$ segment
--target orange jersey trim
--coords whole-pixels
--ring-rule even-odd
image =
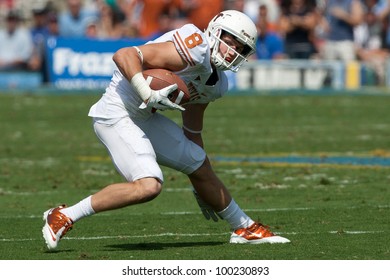
[[[173,35],[174,37],[174,38],[181,50],[184,56],[184,58],[191,66],[195,66],[195,62],[193,60],[190,53],[184,43],[179,33],[177,32]]]

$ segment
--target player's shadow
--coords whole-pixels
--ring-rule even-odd
[[[146,251],[153,250],[162,250],[172,248],[198,247],[209,246],[216,246],[224,244],[224,242],[171,242],[163,243],[157,242],[153,242],[152,243],[148,243],[126,244],[119,244],[109,245],[105,246],[112,249],[110,250],[121,250],[130,251],[132,250],[137,251],[142,250]]]

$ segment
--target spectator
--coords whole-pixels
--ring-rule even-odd
[[[34,46],[34,50],[28,64],[29,69],[35,71],[40,71],[42,74],[44,84],[45,83],[49,82],[48,63],[46,59],[46,47],[48,39],[53,36],[57,37],[59,35],[59,31],[57,18],[57,14],[53,7],[49,4],[44,5],[40,4],[33,7],[32,12],[32,25],[30,29],[33,40]]]
[[[124,37],[138,37],[138,29],[143,3],[142,5],[142,1],[136,0],[105,0],[105,3],[110,6],[114,13],[116,18],[123,18],[122,26],[124,29],[123,33]]]
[[[98,39],[100,38],[98,24],[98,19],[96,18],[92,18],[87,22],[85,30],[85,37],[87,38],[94,39]]]
[[[159,30],[152,35],[151,38],[156,38],[173,29],[179,28],[188,22],[183,22],[184,19],[181,17],[173,18],[169,10],[165,10],[158,16],[158,20]]]
[[[390,0],[377,0],[372,9],[378,20],[382,22],[382,36],[383,44],[384,48],[389,49],[390,49],[390,16],[389,18],[390,10]]]
[[[263,5],[267,6],[268,16],[268,22],[273,24],[277,24],[279,20],[280,14],[280,2],[284,0],[244,0],[244,5],[243,12],[246,14],[256,22],[258,18],[258,8]]]
[[[60,33],[59,32],[59,26],[57,14],[56,12],[49,12],[47,18],[48,22],[47,27],[48,25],[48,37],[58,37]]]
[[[323,58],[327,60],[333,60],[337,59],[347,61],[356,60],[356,51],[354,43],[354,28],[363,22],[363,7],[360,0],[328,0],[324,13],[325,19],[326,40],[325,40],[322,52]]]
[[[130,20],[131,21],[134,17],[136,12],[135,9],[137,5],[138,0],[100,0],[101,4],[109,6],[113,13],[117,15],[115,16],[120,19],[120,21]]]
[[[226,0],[225,3],[225,9],[230,10],[236,10],[242,12],[244,12],[245,4],[246,1],[244,0]]]
[[[354,30],[355,42],[360,48],[365,49],[373,50],[374,49],[381,49],[383,45],[382,40],[382,27],[383,23],[379,15],[382,11],[382,9],[378,9],[378,0],[364,0],[364,21],[360,25],[356,26]]]
[[[104,1],[99,2],[99,16],[100,16],[99,20],[96,24],[97,32],[97,37],[99,38],[118,39],[124,37],[124,23],[125,17],[123,13],[121,12],[119,8],[114,8],[113,6],[109,5]]]
[[[14,11],[10,11],[6,17],[6,21],[5,28],[0,29],[0,71],[19,70],[27,70],[27,65],[30,58],[33,52],[33,43],[31,34],[28,29],[21,26],[20,23],[21,20],[18,14]]]
[[[311,4],[312,0],[284,0],[282,3],[282,12],[280,20],[279,30],[284,36],[285,47],[287,56],[292,59],[310,59],[316,52],[313,41],[314,32],[317,24],[317,17],[315,7]]]
[[[375,73],[375,80],[376,84],[384,85],[385,81],[385,71],[387,60],[389,53],[383,45],[382,34],[382,25],[383,23],[380,16],[383,10],[382,8],[378,6],[378,0],[365,0],[364,3],[365,7],[364,22],[355,28],[354,32],[355,38],[355,42],[357,49],[357,58],[362,61],[365,65]]]
[[[258,11],[257,20],[262,19],[262,18],[266,20],[267,26],[266,26],[268,31],[270,31],[278,33],[278,25],[273,22],[270,21],[269,9],[268,5],[264,4],[263,4],[258,7]]]
[[[264,60],[280,59],[285,57],[284,51],[284,47],[282,38],[278,34],[273,31],[269,29],[268,14],[267,12],[268,10],[266,5],[261,5],[258,10],[259,10],[259,14],[256,25],[258,32],[258,39],[256,45],[256,55],[257,59]]]
[[[46,40],[49,34],[47,23],[47,10],[45,6],[39,6],[33,7],[32,12],[33,17],[32,18],[32,25],[30,29],[32,38],[33,39],[34,49],[32,56],[29,62],[29,67],[31,70],[38,71],[42,70],[44,62],[44,56]]]
[[[88,10],[84,8],[81,0],[67,0],[67,8],[60,14],[59,19],[59,27],[60,35],[64,37],[84,37],[85,35],[87,24],[90,23],[91,18],[96,17],[96,13],[92,10]]]
[[[268,21],[268,25],[276,27],[279,20],[280,10],[280,6],[279,2],[283,0],[226,0],[225,5],[226,9],[231,9],[240,11],[244,13],[250,17],[254,22],[257,22],[259,16],[258,10],[260,6],[266,6],[267,12]],[[272,31],[278,32],[276,28]]]
[[[199,0],[181,0],[181,8],[183,12],[187,15],[188,20],[196,26],[202,31],[206,29],[211,19],[217,14],[223,10],[224,6],[224,0],[210,0],[205,3],[205,1]]]
[[[15,0],[0,0],[0,16],[3,17],[3,16],[5,17],[10,10],[14,10],[15,8]]]
[[[139,0],[137,4],[142,5],[142,9],[138,27],[139,35],[142,38],[153,38],[157,36],[160,32],[160,25],[159,27],[160,20],[160,16],[166,13],[169,9],[172,1],[170,0]]]

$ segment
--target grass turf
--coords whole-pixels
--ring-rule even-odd
[[[389,166],[375,166],[292,164],[273,164],[239,161],[228,162],[214,161],[214,169],[231,191],[239,205],[252,217],[270,225],[271,229],[290,239],[290,244],[252,246],[228,244],[230,233],[226,223],[206,221],[201,214],[189,190],[187,177],[163,167],[166,182],[162,194],[152,202],[97,215],[80,221],[61,243],[58,252],[47,252],[41,235],[42,211],[62,203],[72,204],[108,184],[121,180],[108,159],[106,152],[94,134],[87,113],[91,105],[98,99],[98,95],[78,96],[74,95],[58,96],[0,95],[0,120],[2,135],[0,139],[0,258],[4,260],[59,259],[123,260],[134,259],[236,259],[305,260],[344,259],[385,260],[390,258],[390,227],[388,219],[390,213]],[[385,157],[389,155],[390,133],[389,96],[229,96],[210,105],[206,113],[204,136],[207,152],[212,156],[231,156],[306,155],[325,156],[340,155],[359,156],[364,155]],[[167,112],[174,120],[180,121],[179,112]]]

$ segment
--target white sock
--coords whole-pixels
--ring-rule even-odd
[[[253,220],[242,211],[236,202],[232,199],[230,203],[225,209],[218,213],[222,218],[228,222],[233,230],[235,230],[239,228],[245,228],[253,224],[254,222]]]
[[[86,217],[91,215],[95,213],[91,205],[91,196],[89,196],[78,203],[70,207],[65,208],[60,210],[60,212],[64,214],[75,222],[84,217]]]

